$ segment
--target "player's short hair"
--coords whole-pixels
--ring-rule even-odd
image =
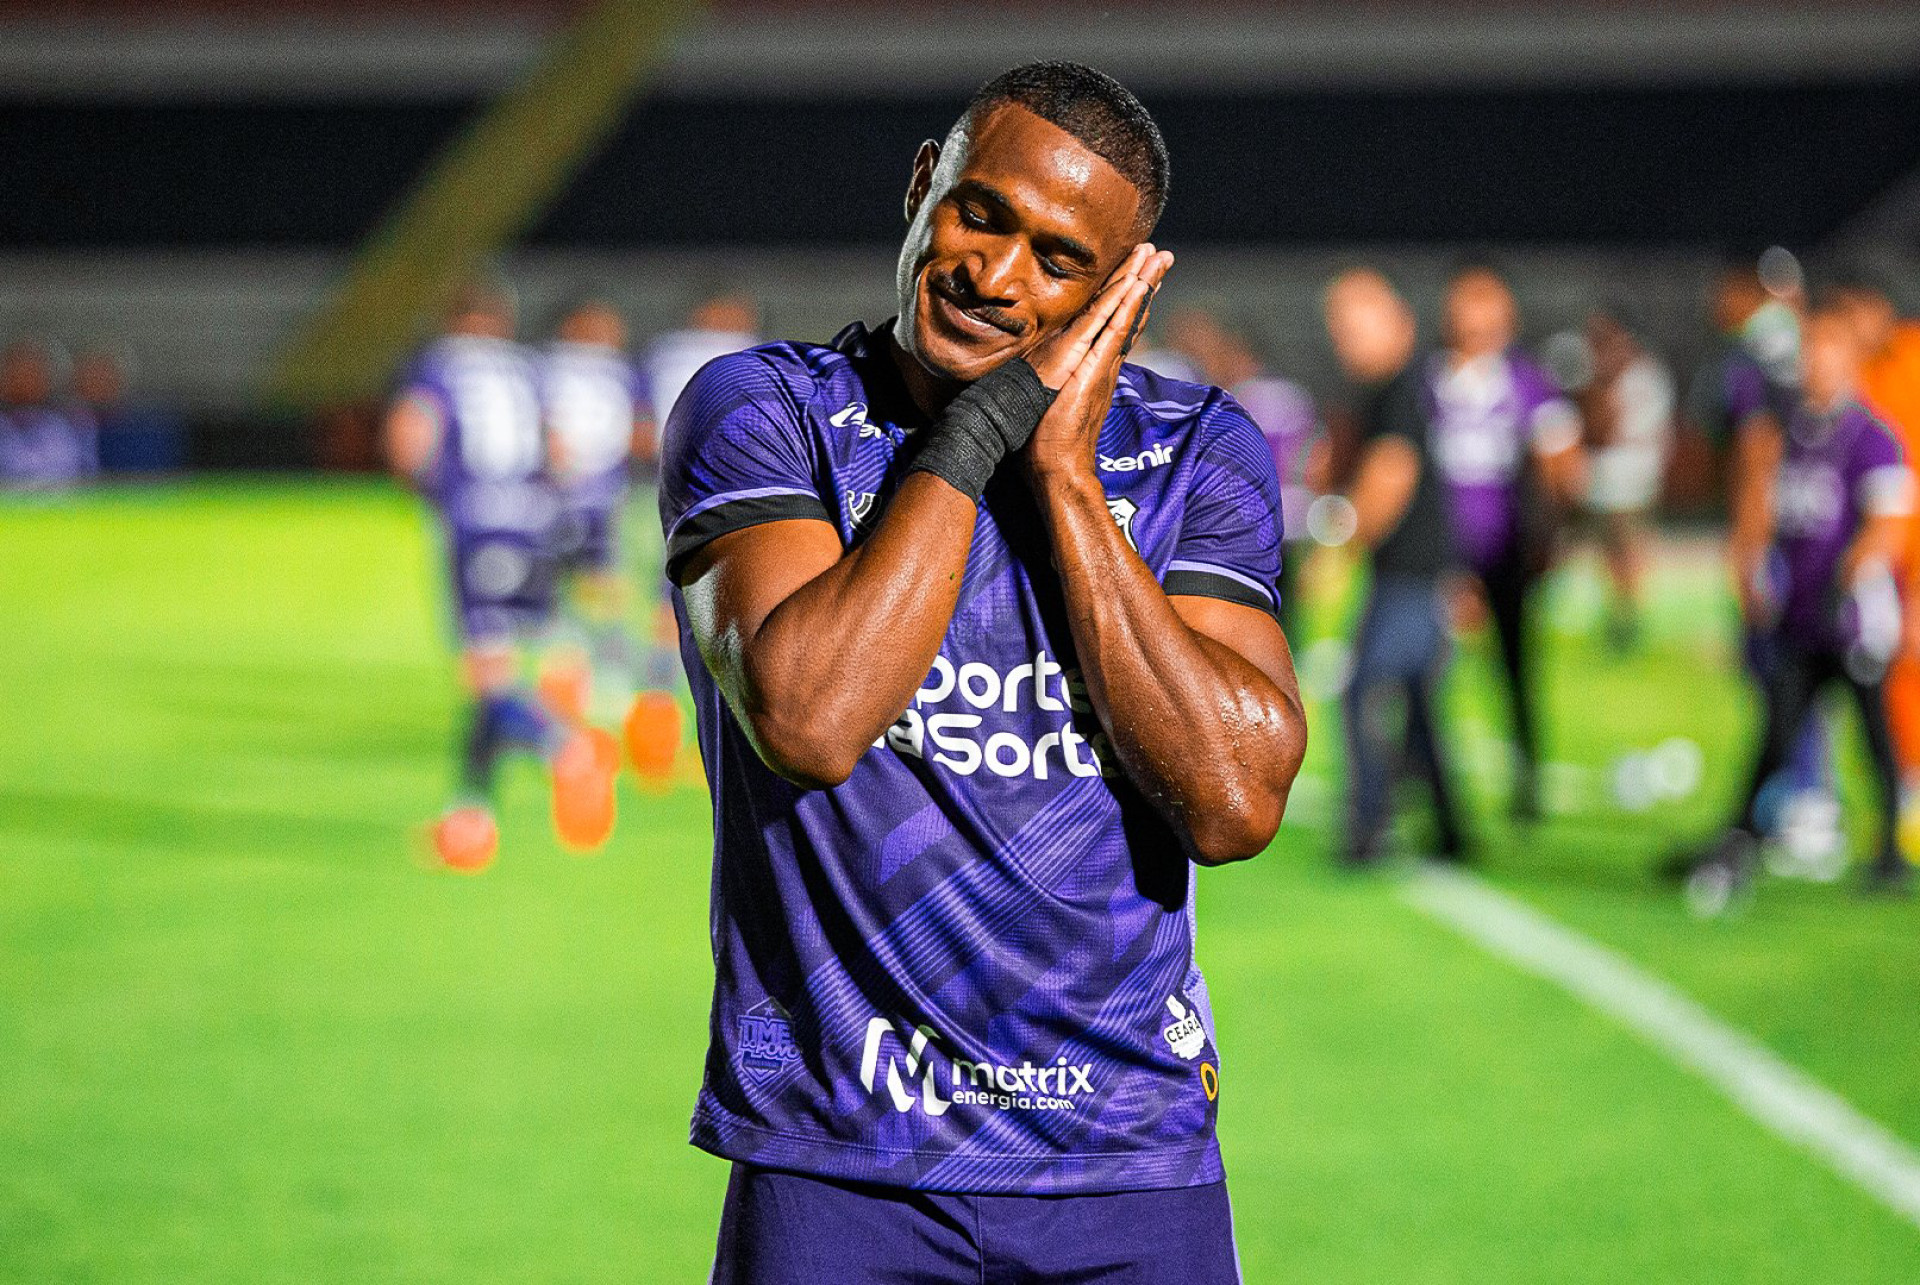
[[[1067,132],[1114,167],[1140,194],[1140,226],[1150,230],[1164,210],[1170,186],[1170,157],[1158,124],[1140,101],[1114,78],[1093,68],[1072,61],[1046,60],[1015,67],[989,80],[977,90],[955,128],[964,131],[989,112],[1003,105],[1016,104]]]
[[[1456,256],[1450,264],[1446,279],[1450,285],[1472,276],[1487,276],[1511,290],[1511,279],[1503,264],[1491,253],[1481,250],[1472,250]]]

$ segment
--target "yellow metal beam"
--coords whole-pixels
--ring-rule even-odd
[[[407,351],[421,340],[461,284],[536,221],[578,166],[617,124],[626,105],[662,56],[673,32],[699,8],[699,0],[600,0],[552,43],[526,78],[494,103],[452,143],[363,247],[344,278],[282,353],[268,377],[265,401],[276,408],[308,411],[377,394]]]

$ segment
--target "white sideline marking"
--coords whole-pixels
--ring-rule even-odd
[[[1920,1227],[1920,1153],[1829,1089],[1629,960],[1470,874],[1430,865],[1409,879],[1400,892],[1406,902],[1525,971],[1562,986],[1701,1077],[1773,1133],[1810,1152],[1911,1223]]]

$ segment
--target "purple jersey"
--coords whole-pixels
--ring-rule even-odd
[[[32,405],[0,409],[0,486],[25,490],[59,490],[93,477],[99,469],[99,446],[96,422],[91,412],[80,406]]]
[[[1258,426],[1269,446],[1281,484],[1284,528],[1289,539],[1300,539],[1306,536],[1307,509],[1314,498],[1305,481],[1308,453],[1319,428],[1311,396],[1299,385],[1280,377],[1260,376],[1237,383],[1231,393]]]
[[[445,525],[461,628],[471,640],[521,635],[544,619],[550,605],[551,572],[549,543],[558,511],[548,474],[535,364],[524,347],[504,340],[474,336],[448,336],[427,347],[404,378],[403,394],[429,404],[440,428],[436,452],[421,483],[439,509]]]
[[[836,789],[802,790],[761,763],[693,646],[681,593],[674,594],[716,820],[712,931],[717,974],[707,1062],[692,1142],[723,1157],[832,1177],[955,1192],[1048,1194],[1191,1186],[1221,1178],[1214,1127],[1219,1071],[1204,981],[1194,962],[1190,867],[1174,833],[1119,773],[1085,691],[1039,516],[1013,469],[1005,468],[983,499],[956,610],[931,671],[900,717]],[[873,529],[910,464],[922,418],[907,396],[883,338],[854,325],[831,345],[771,344],[709,363],[682,395],[664,435],[662,515],[672,569],[720,533],[797,517],[829,522],[850,547]],[[1257,429],[1228,395],[1125,366],[1096,449],[1112,515],[1169,594],[1213,596],[1274,611],[1282,534],[1272,458]]]
[[[1840,647],[1850,640],[1842,637],[1840,568],[1845,552],[1868,517],[1906,514],[1911,510],[1913,479],[1894,434],[1856,402],[1849,402],[1827,415],[1802,407],[1790,420],[1774,490],[1775,564],[1781,580],[1780,628],[1809,647]]]
[[[1433,450],[1439,473],[1445,483],[1459,551],[1470,566],[1485,569],[1510,553],[1519,535],[1521,480],[1528,450],[1556,450],[1574,441],[1578,426],[1577,413],[1558,391],[1545,371],[1519,352],[1512,350],[1449,367],[1445,356],[1437,353],[1428,364],[1428,389],[1434,405]]]

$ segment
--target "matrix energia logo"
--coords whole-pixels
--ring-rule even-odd
[[[897,1112],[910,1112],[917,1102],[930,1117],[944,1114],[954,1103],[997,1110],[1050,1111],[1077,1110],[1082,1099],[1094,1095],[1093,1062],[1071,1064],[1063,1054],[1049,1064],[1024,1060],[1015,1065],[955,1058],[947,1061],[946,1090],[941,1089],[942,1076],[934,1063],[935,1055],[947,1059],[932,1028],[922,1025],[903,1035],[903,1026],[882,1017],[873,1017],[866,1027],[860,1079],[869,1093],[878,1094],[882,1082]],[[914,1078],[919,1077],[919,1094],[914,1093]]]
[[[904,1043],[904,1076],[896,1055],[897,1047],[889,1047],[886,1054],[884,1078],[887,1090],[897,1111],[903,1113],[911,1111],[915,1100],[909,1085],[916,1074],[923,1075],[920,1100],[927,1115],[938,1117],[952,1106],[938,1091],[934,1069],[927,1058],[927,1051],[935,1035],[929,1027],[921,1024]],[[892,1046],[902,1043],[894,1023],[883,1017],[874,1017],[868,1023],[862,1057],[861,1082],[870,1094],[876,1091],[883,1045],[892,1037]]]

